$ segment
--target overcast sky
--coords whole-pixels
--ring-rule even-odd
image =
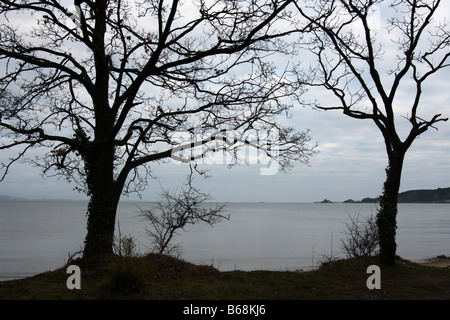
[[[360,200],[365,197],[374,197],[381,194],[384,180],[387,160],[384,142],[378,129],[371,120],[359,120],[348,118],[338,111],[319,111],[298,105],[292,109],[292,117],[288,122],[300,131],[309,128],[313,141],[318,143],[318,154],[311,158],[309,166],[298,164],[288,172],[269,175],[260,175],[261,164],[242,165],[228,169],[224,163],[201,167],[209,170],[211,177],[206,179],[199,177],[195,178],[196,186],[209,193],[215,201],[264,201],[309,202],[320,201],[326,198],[333,201],[342,201],[350,198]],[[450,187],[450,122],[441,122],[436,125],[439,130],[430,129],[419,137],[413,144],[406,156],[402,178],[401,191],[416,189],[432,189],[440,187]],[[42,179],[40,169],[23,164],[16,164],[4,181],[0,183],[0,195],[42,199],[84,199],[84,196],[73,190],[74,185],[69,185],[66,181],[53,178]],[[424,91],[421,109],[425,118],[440,112],[446,117],[450,117],[450,67],[432,79]],[[188,169],[187,165],[170,163],[151,167],[157,179],[149,181],[149,185],[141,200],[148,201],[157,200],[156,194],[162,188],[173,188],[184,182]],[[402,88],[398,108],[405,111],[408,107],[407,98],[411,96],[410,88]],[[400,117],[405,113],[397,115],[399,128],[408,128],[408,122]],[[449,10],[442,10],[448,14]],[[390,62],[386,56],[386,63]],[[133,196],[130,200],[137,199]]]
[[[260,175],[261,164],[241,165],[230,169],[223,164],[204,165],[200,167],[210,170],[210,178],[195,177],[195,185],[210,193],[215,201],[267,201],[309,202],[320,201],[325,198],[335,201],[342,201],[350,198],[360,200],[365,197],[374,197],[381,194],[387,159],[381,134],[372,122],[352,119],[344,116],[339,112],[329,111],[319,111],[298,107],[294,112],[292,120],[299,129],[310,128],[312,138],[318,142],[319,153],[310,159],[309,167],[300,163],[285,173],[280,172],[274,175]],[[431,129],[416,140],[406,156],[401,187],[402,191],[413,189],[432,189],[440,187],[450,187],[450,123],[439,123],[439,130]],[[13,167],[7,177],[0,185],[0,194],[21,197],[40,198],[58,198],[83,199],[84,197],[73,189],[66,181],[53,178],[42,179],[39,169],[20,164]],[[141,200],[147,201],[156,200],[155,193],[163,188],[173,188],[184,183],[188,169],[186,164],[168,164],[152,166],[156,180],[149,180],[149,185]],[[437,103],[431,107],[439,107],[444,113],[448,107],[444,102],[450,100],[450,90],[444,90],[432,97]]]

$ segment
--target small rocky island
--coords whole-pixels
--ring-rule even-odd
[[[399,193],[398,203],[450,203],[450,187],[448,188],[440,188],[428,190],[420,189],[422,190],[411,190]],[[350,199],[343,201],[343,203],[378,203],[380,200],[380,196],[374,198],[365,198],[359,201],[357,201]],[[315,203],[334,203],[336,202],[327,199],[323,199],[325,200]]]

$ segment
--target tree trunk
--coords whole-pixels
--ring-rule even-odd
[[[395,264],[396,248],[396,236],[397,222],[396,224],[398,197],[400,186],[401,176],[404,157],[404,152],[393,152],[393,154],[389,156],[389,165],[386,171],[386,180],[384,184],[384,189],[380,201],[380,207],[377,214],[377,223],[379,236],[380,252],[380,264],[387,266],[391,266]]]
[[[116,213],[120,195],[116,190],[113,176],[114,154],[112,145],[107,143],[100,144],[92,143],[90,155],[86,158],[88,187],[90,195],[90,201],[88,207],[87,236],[86,234],[83,256],[87,258],[98,258],[113,254],[113,244]]]

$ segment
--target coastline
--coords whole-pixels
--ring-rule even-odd
[[[443,255],[441,255],[436,257],[428,259],[425,262],[421,263],[422,265],[432,267],[446,268],[450,268],[450,257]]]

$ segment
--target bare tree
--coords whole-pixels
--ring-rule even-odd
[[[345,228],[344,230],[345,238],[341,239],[341,247],[349,258],[353,258],[365,256],[371,256],[378,251],[378,229],[375,216],[372,214],[363,218],[363,220],[360,219],[360,213],[354,216],[349,216],[351,222],[345,223]]]
[[[161,194],[161,200],[154,205],[149,209],[141,209],[141,214],[145,221],[149,222],[150,227],[146,227],[146,231],[154,246],[154,251],[161,253],[180,256],[180,245],[172,243],[175,236],[179,234],[179,231],[184,230],[190,224],[195,224],[199,222],[204,222],[212,226],[224,219],[229,221],[229,214],[225,214],[225,204],[217,204],[207,203],[212,199],[209,195],[200,191],[193,186],[193,172],[191,167],[191,172],[188,176],[187,182],[182,189],[173,191],[167,190],[163,190]]]
[[[294,32],[283,27],[291,0],[249,1],[220,1],[88,0],[71,2],[59,0],[28,1],[0,0],[0,96],[0,150],[11,149],[17,154],[3,164],[2,180],[13,163],[26,158],[29,150],[37,148],[44,151],[43,155],[28,160],[42,167],[45,175],[56,175],[78,183],[78,188],[90,197],[84,253],[85,258],[111,254],[117,205],[122,194],[142,191],[150,174],[150,165],[171,158],[180,141],[176,139],[177,131],[193,132],[195,124],[201,124],[203,130],[242,130],[278,130],[280,147],[275,158],[267,149],[267,154],[280,163],[282,169],[288,167],[291,161],[307,162],[312,150],[307,133],[299,133],[279,123],[277,117],[289,109],[282,99],[299,89],[287,81],[268,58],[276,52],[291,50],[279,39]],[[200,140],[201,145],[211,143],[212,138]]]
[[[296,69],[297,80],[310,86],[325,88],[337,98],[337,106],[322,106],[319,101],[312,104],[319,109],[328,110],[341,110],[345,115],[357,119],[371,119],[384,138],[388,160],[387,175],[377,217],[377,222],[379,229],[381,263],[392,266],[395,262],[397,202],[403,164],[406,152],[417,137],[440,122],[449,120],[438,113],[427,119],[419,114],[425,85],[439,72],[448,66],[450,33],[446,21],[433,21],[442,5],[442,0],[414,0],[389,2],[389,7],[384,1],[370,0],[359,1],[345,0],[319,0],[307,2],[296,2],[296,7],[303,20],[301,29],[309,29],[309,37],[305,36],[302,40],[316,61],[309,70]],[[409,87],[412,99],[409,111],[399,115],[398,102],[400,87]],[[378,28],[371,19],[376,6],[383,9],[383,16],[391,16],[386,22],[386,29]],[[399,116],[409,122],[409,133],[403,138],[399,135],[398,124]],[[392,43],[397,45],[395,58],[387,62],[386,51]],[[305,60],[306,53],[301,60]]]

